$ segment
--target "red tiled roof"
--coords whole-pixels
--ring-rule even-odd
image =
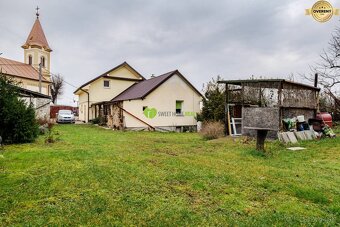
[[[21,47],[25,49],[29,47],[30,46],[35,46],[42,47],[46,50],[48,51],[52,51],[52,50],[49,46],[45,35],[41,25],[39,19],[37,18],[27,39],[25,43],[25,44]]]
[[[134,84],[114,98],[111,101],[115,102],[120,101],[129,100],[140,99],[144,98],[154,90],[174,75],[178,75],[180,77],[195,91],[201,96],[202,96],[200,92],[177,70],[172,71],[153,78],[139,82]]]
[[[4,74],[5,74],[18,77],[23,78],[34,80],[39,80],[39,74],[31,65],[16,61],[0,57],[0,71]],[[42,76],[42,81],[45,82],[50,82],[43,77]]]

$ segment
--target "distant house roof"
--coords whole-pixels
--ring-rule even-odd
[[[201,96],[203,95],[177,70],[173,71],[169,72],[153,78],[137,83],[134,84],[124,91],[111,100],[113,102],[128,100],[142,99],[144,98],[162,84],[174,75],[178,75],[180,77],[197,93]]]
[[[82,85],[74,91],[74,95],[76,93],[84,87],[98,79],[103,77],[104,78],[109,78],[121,80],[127,80],[134,81],[145,80],[145,79],[142,75],[126,62],[123,62],[123,63],[115,67],[95,78],[89,81]],[[123,66],[127,66],[128,67],[132,70],[139,76],[142,78],[140,79],[132,79],[128,78],[110,77],[106,75],[113,71]]]
[[[35,80],[39,81],[39,74],[36,69],[32,66],[31,65],[16,61],[0,57],[0,72],[1,72],[8,75],[27,79]],[[46,80],[42,75],[42,81],[50,83],[48,80]]]
[[[43,48],[47,51],[51,52],[53,50],[50,48],[43,30],[39,20],[39,18],[37,18],[26,41],[25,44],[22,45],[22,48],[26,49],[30,46],[42,47]]]

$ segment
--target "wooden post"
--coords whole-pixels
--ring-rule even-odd
[[[315,76],[314,83],[314,87],[317,87],[318,85],[318,73],[316,73]]]
[[[261,151],[263,151],[264,153],[265,149],[264,146],[266,137],[268,132],[267,130],[257,130],[257,135],[256,150]]]
[[[261,85],[260,83],[259,90],[259,100],[258,101],[259,107],[262,107],[262,96]]]
[[[228,85],[229,84],[225,83],[225,91],[224,100],[225,98],[224,103],[225,111],[224,118],[225,122],[224,133],[226,135],[230,135],[230,133],[228,129],[228,113],[229,115],[228,110],[228,98],[229,100],[228,93]]]
[[[39,93],[42,93],[42,63],[39,63]]]
[[[232,135],[232,132],[230,122],[231,121],[230,114],[229,106],[227,103],[227,120],[228,124],[227,122],[228,130],[228,135]]]
[[[281,82],[279,83],[278,92],[278,99],[279,115],[279,128],[282,129],[283,129],[282,119],[283,117],[282,99],[282,95],[283,83]]]
[[[320,102],[319,104],[320,100],[320,92],[319,91],[315,91],[316,99],[316,108],[315,112],[314,117],[316,117],[317,113],[320,113]]]
[[[242,106],[243,108],[244,104],[244,83],[242,83],[241,86],[241,98],[242,100],[241,99]]]
[[[316,110],[314,110],[314,118],[316,117],[317,113],[321,112],[320,111],[319,98],[319,93],[317,90],[315,93],[316,98],[315,96],[316,100]],[[314,87],[317,87],[318,85],[318,73],[316,73],[315,76],[314,83]]]

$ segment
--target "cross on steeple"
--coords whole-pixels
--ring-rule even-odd
[[[37,5],[36,12],[37,20],[39,17],[39,9],[40,9]]]

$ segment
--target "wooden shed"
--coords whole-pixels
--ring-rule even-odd
[[[226,134],[231,135],[240,134],[253,136],[253,132],[249,131],[244,127],[260,127],[273,129],[269,136],[276,137],[276,132],[283,129],[282,119],[286,118],[290,118],[303,115],[306,119],[315,118],[318,108],[320,88],[304,84],[294,82],[282,79],[252,79],[248,80],[226,80],[217,82],[225,85],[225,110]],[[230,121],[233,127],[227,127]]]

